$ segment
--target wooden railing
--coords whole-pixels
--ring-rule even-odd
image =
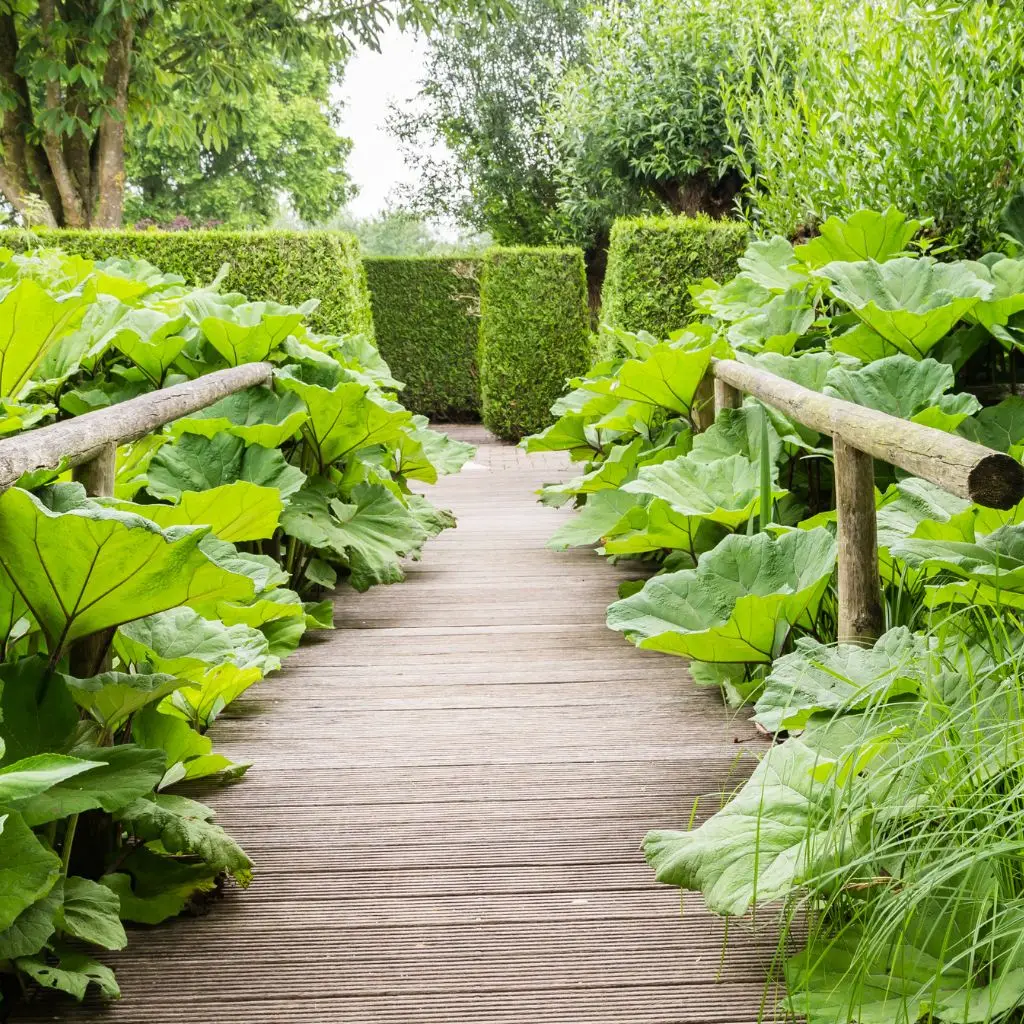
[[[833,437],[835,490],[838,523],[839,601],[838,639],[847,642],[869,642],[877,638],[884,629],[878,561],[873,459],[877,458],[931,482],[953,494],[987,507],[1008,510],[1024,499],[1024,467],[1010,456],[954,435],[821,394],[756,367],[733,360],[714,360],[702,391],[706,402],[713,391],[713,415],[726,408],[739,408],[745,393],[780,411],[799,424]]]
[[[136,440],[174,420],[201,410],[236,392],[272,382],[273,368],[269,363],[253,363],[214,372],[194,380],[160,390],[102,409],[0,441],[0,492],[15,484],[25,472],[71,467],[74,478],[93,496],[111,496],[114,492],[117,445]],[[90,676],[103,668],[109,637],[98,634],[78,640],[71,653],[72,672]]]

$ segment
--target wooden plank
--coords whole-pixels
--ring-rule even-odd
[[[533,493],[542,482],[571,472],[561,457],[529,458],[472,428],[452,428],[458,436],[486,440],[471,469],[432,488],[431,499],[460,515],[460,527],[431,544],[406,585],[336,598],[340,629],[302,648],[282,673],[250,691],[211,731],[219,751],[255,764],[243,782],[219,789],[197,785],[186,792],[208,801],[257,862],[256,881],[247,893],[230,887],[205,916],[132,932],[129,949],[111,957],[126,995],[106,1008],[45,1002],[14,1017],[25,1024],[59,1019],[70,1024],[512,1024],[617,1024],[747,1024],[772,1019],[770,998],[762,1017],[765,972],[777,948],[774,935],[731,922],[728,953],[722,958],[723,922],[705,912],[701,898],[657,885],[638,848],[648,827],[684,827],[699,796],[698,821],[740,783],[766,745],[743,717],[723,707],[718,694],[694,687],[681,660],[636,650],[603,626],[603,611],[621,580],[645,575],[645,567],[611,566],[588,552],[553,553],[543,542],[571,512],[538,506]]]

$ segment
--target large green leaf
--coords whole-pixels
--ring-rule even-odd
[[[227,872],[243,885],[247,885],[252,875],[252,863],[242,849],[218,826],[212,823],[213,811],[201,804],[187,799],[166,794],[158,794],[151,798],[138,800],[123,809],[118,815],[118,821],[138,838],[146,842],[159,841],[169,853],[195,856],[213,870]]]
[[[652,831],[646,836],[642,849],[659,882],[702,892],[709,909],[721,915],[742,916],[754,905],[784,897],[822,861],[837,861],[836,839],[829,817],[835,791],[834,783],[816,779],[823,759],[795,738],[769,750],[744,786],[725,807],[693,831]]]
[[[829,372],[824,393],[893,416],[949,431],[955,430],[964,419],[981,408],[980,402],[971,394],[946,394],[954,385],[953,367],[928,358],[916,360],[902,353],[867,364],[857,369],[835,367]]]
[[[712,463],[697,461],[688,455],[667,462],[640,468],[637,478],[622,485],[623,491],[662,499],[683,515],[700,517],[733,529],[759,513],[760,499],[759,467],[742,455],[732,455]],[[773,490],[773,499],[785,496],[786,490]]]
[[[805,288],[795,287],[774,298],[754,314],[735,321],[728,330],[726,336],[732,345],[752,351],[764,351],[785,354],[791,353],[798,339],[810,329],[817,315]]]
[[[108,672],[86,679],[64,676],[64,682],[76,704],[89,714],[110,736],[126,722],[129,717],[144,707],[159,701],[182,685],[181,681],[173,675],[154,673],[130,674],[123,672]]]
[[[277,394],[268,388],[259,386],[227,396],[208,408],[176,421],[170,427],[175,435],[190,433],[212,438],[222,433],[238,436],[248,444],[256,444],[268,448],[276,448],[296,434],[302,426],[307,416],[305,405],[298,395],[288,392]]]
[[[220,311],[229,315],[204,316],[198,324],[206,338],[229,365],[233,366],[265,360],[300,328],[304,315],[302,311],[270,302],[252,302],[231,307],[220,307]]]
[[[178,358],[187,340],[180,332],[188,321],[184,315],[172,316],[158,309],[146,308],[135,308],[128,311],[120,321],[110,343],[132,361],[156,387],[161,386],[168,370]]]
[[[711,347],[689,351],[666,342],[653,347],[646,358],[626,360],[612,376],[584,382],[583,387],[596,394],[612,396],[621,401],[637,402],[670,409],[684,416],[689,415],[695,392],[706,372],[712,355]]]
[[[1002,972],[991,979],[973,976],[968,966],[974,958],[965,952],[976,938],[950,931],[948,908],[938,907],[923,921],[913,921],[897,943],[879,943],[862,924],[848,924],[836,935],[824,939],[789,959],[784,966],[787,989],[786,1010],[812,1024],[845,1024],[854,1019],[860,1024],[915,1024],[918,1020],[933,1019],[954,1024],[980,1024],[1007,1019],[1005,1015],[1019,1007],[1024,996],[1024,969],[1016,968]],[[919,910],[915,918],[926,916]]]
[[[79,720],[79,712],[64,681],[51,670],[45,657],[35,656],[0,665],[0,731],[6,750],[0,750],[0,763],[10,763],[48,752],[64,750]]]
[[[1002,527],[975,540],[954,540],[918,536],[905,539],[891,546],[891,554],[914,567],[926,570],[929,575],[947,573],[959,578],[961,583],[930,588],[928,600],[931,605],[949,602],[1001,604],[1024,607],[1024,525],[1016,524]]]
[[[154,790],[163,775],[164,768],[162,752],[131,745],[100,747],[83,745],[72,748],[74,755],[85,760],[103,762],[101,766],[62,781],[22,804],[21,812],[26,822],[35,827],[72,814],[98,809],[111,813]]]
[[[0,816],[0,931],[10,928],[22,913],[50,892],[60,875],[61,860],[37,838],[18,812],[10,811]]]
[[[0,932],[0,959],[7,960],[34,955],[42,950],[56,929],[56,918],[63,896],[63,884],[59,878],[48,893],[25,909],[8,928]]]
[[[280,491],[276,487],[259,485],[243,480],[200,491],[183,491],[173,505],[159,503],[142,505],[123,502],[105,503],[148,519],[165,529],[177,525],[207,525],[220,539],[234,543],[268,538],[274,535],[283,507]]]
[[[555,551],[563,551],[570,547],[600,544],[606,536],[618,532],[616,528],[632,510],[643,506],[647,502],[643,496],[613,489],[602,491],[589,495],[585,505],[570,519],[565,522],[551,537],[547,546]]]
[[[967,262],[966,266],[981,280],[989,283],[992,287],[991,293],[972,310],[971,317],[1001,340],[1012,343],[1012,337],[1001,328],[1017,313],[1024,309],[1024,260],[1000,258],[994,254],[995,258],[986,257],[982,262]]]
[[[714,463],[734,455],[740,455],[754,463],[760,463],[764,412],[761,407],[752,405],[737,409],[722,409],[718,414],[714,423],[706,430],[694,436],[692,452],[689,457],[693,462]],[[769,420],[768,429],[770,456],[773,466],[777,463],[782,451],[782,441]]]
[[[859,210],[844,220],[832,215],[818,226],[819,236],[795,248],[795,257],[807,267],[814,269],[835,261],[851,262],[869,260],[881,263],[906,254],[907,247],[921,226],[920,221],[908,220],[907,216],[891,206],[881,213],[867,209]]]
[[[185,491],[203,491],[241,481],[278,489],[285,498],[299,489],[306,477],[297,467],[289,465],[280,451],[248,444],[241,438],[227,433],[208,438],[186,433],[176,443],[162,447],[152,460],[148,473],[148,488],[155,497],[176,500]]]
[[[52,963],[41,956],[22,958],[15,961],[17,967],[43,988],[67,993],[80,1001],[84,999],[90,985],[95,985],[106,999],[120,997],[120,991],[113,973],[109,968],[93,960],[85,954],[72,951],[62,951],[57,963]]]
[[[158,924],[181,913],[195,895],[209,891],[217,886],[216,872],[203,863],[186,863],[183,859],[159,855],[145,846],[135,848],[120,860],[118,873],[103,876],[100,881],[119,896],[121,920],[150,925]]]
[[[30,380],[36,368],[52,347],[81,321],[95,293],[91,286],[63,294],[52,294],[33,279],[23,278],[0,295],[0,398],[18,398]]]
[[[17,808],[26,801],[77,775],[103,766],[103,762],[85,760],[64,755],[45,753],[14,762],[0,769],[0,806]]]
[[[315,383],[309,383],[288,371],[281,371],[278,379],[280,386],[297,394],[305,403],[309,411],[309,418],[303,426],[304,434],[317,454],[321,470],[359,450],[369,446],[394,442],[411,421],[411,414],[396,403],[375,396],[368,387],[358,383],[340,383],[330,389]]]
[[[184,680],[199,681],[209,669],[230,663],[240,668],[258,667],[263,673],[278,668],[280,663],[269,657],[266,639],[258,630],[243,624],[227,626],[221,621],[206,618],[189,608],[174,608],[158,614],[140,619],[120,628],[114,638],[114,648],[122,659],[137,668],[146,667]]]
[[[802,728],[813,714],[821,712],[838,713],[856,711],[875,706],[893,697],[920,693],[922,677],[929,667],[929,650],[927,642],[904,627],[889,630],[870,648],[848,644],[826,646],[808,637],[799,639],[794,652],[776,661],[765,681],[763,691],[756,704],[756,721],[771,732]]]
[[[807,282],[807,274],[803,267],[797,263],[794,249],[790,242],[777,235],[767,240],[752,242],[738,262],[741,269],[741,276],[772,292],[784,292],[794,287],[799,287]]]
[[[0,495],[0,532],[15,541],[0,548],[0,567],[6,572],[46,634],[52,651],[64,647],[73,640],[184,603],[215,598],[242,599],[254,594],[250,579],[229,573],[211,562],[199,547],[206,530],[175,526],[165,532],[146,519],[91,503],[54,513],[37,496],[13,487]]]
[[[127,938],[119,917],[119,897],[105,885],[80,877],[69,877],[64,880],[64,902],[58,913],[59,926],[67,935],[106,949],[123,949],[127,944]]]
[[[639,647],[685,656],[708,662],[771,662],[780,652],[794,625],[809,625],[832,574],[836,556],[835,540],[827,529],[786,532],[777,539],[765,534],[727,536],[716,548],[701,557],[696,569],[655,576],[640,592],[609,606],[608,626],[623,632]]]
[[[959,433],[968,438],[998,451],[1007,452],[1024,442],[1024,398],[1015,395],[1005,399],[997,405],[983,409],[974,416],[960,424]]]
[[[165,773],[160,783],[162,789],[181,781],[193,780],[227,772],[227,777],[237,778],[244,774],[248,766],[235,764],[222,755],[213,753],[212,741],[208,737],[199,734],[180,718],[163,713],[154,708],[149,708],[137,715],[133,722],[133,735],[136,741],[149,748],[162,749],[165,755]]]
[[[816,272],[830,282],[830,291],[833,297],[847,304],[865,324],[884,338],[895,350],[920,359],[982,300],[991,294],[992,286],[980,280],[962,264],[940,264],[929,258],[898,257],[882,264],[871,261],[829,263]]]
[[[386,488],[380,485],[361,484],[353,491],[351,504],[333,496],[331,485],[321,481],[312,483],[292,499],[282,518],[282,527],[286,533],[315,548],[329,551],[346,562],[351,570],[350,583],[356,590],[364,590],[373,584],[398,582],[404,578],[400,564],[401,557],[417,552],[427,538],[427,532],[413,514]]]

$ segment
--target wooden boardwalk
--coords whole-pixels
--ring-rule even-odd
[[[534,488],[567,472],[560,456],[531,457],[495,442],[478,427],[452,431],[482,445],[476,464],[431,490],[433,500],[456,510],[460,526],[432,543],[404,585],[338,597],[338,631],[303,649],[214,728],[217,747],[233,759],[255,762],[245,782],[209,794],[219,818],[256,861],[257,879],[246,894],[232,889],[203,917],[131,932],[130,949],[111,958],[126,996],[108,1008],[39,1007],[18,1021],[92,1021],[98,1024],[604,1024],[612,1022],[751,1024],[760,1018],[764,969],[775,947],[734,922],[723,961],[721,923],[704,912],[699,901],[656,885],[638,850],[649,826],[683,827],[696,797],[737,783],[737,753],[763,749],[750,727],[723,709],[717,696],[692,687],[678,659],[638,652],[604,625],[604,611],[627,572],[584,551],[554,554],[543,545],[565,515],[536,505]]]

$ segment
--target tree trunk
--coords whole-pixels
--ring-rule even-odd
[[[0,82],[9,100],[0,123],[0,152],[2,159],[0,166],[0,189],[16,211],[31,220],[41,220],[48,226],[59,226],[62,212],[59,196],[44,153],[38,146],[27,141],[27,130],[32,120],[29,94],[26,82],[15,70],[18,50],[18,42],[13,14],[1,14],[0,19]],[[44,203],[32,202],[33,196],[39,196]]]
[[[131,54],[134,36],[134,21],[125,19],[111,48],[104,80],[114,95],[113,107],[115,112],[105,114],[99,129],[96,193],[99,201],[92,226],[102,228],[117,228],[122,224],[125,181],[125,154],[126,116],[131,65]]]
[[[33,141],[35,122],[29,85],[16,68],[20,45],[13,15],[0,13],[0,88],[9,99],[0,116],[0,191],[26,222],[54,227],[121,227],[125,182],[126,116],[136,22],[124,18],[110,48],[103,78],[112,99],[93,138],[80,134],[63,138],[51,131],[44,133],[40,142]],[[65,95],[58,81],[46,82],[41,100],[51,115],[63,114],[68,110],[87,123],[91,113],[73,91]],[[54,29],[56,0],[39,0],[40,21],[45,34]]]

